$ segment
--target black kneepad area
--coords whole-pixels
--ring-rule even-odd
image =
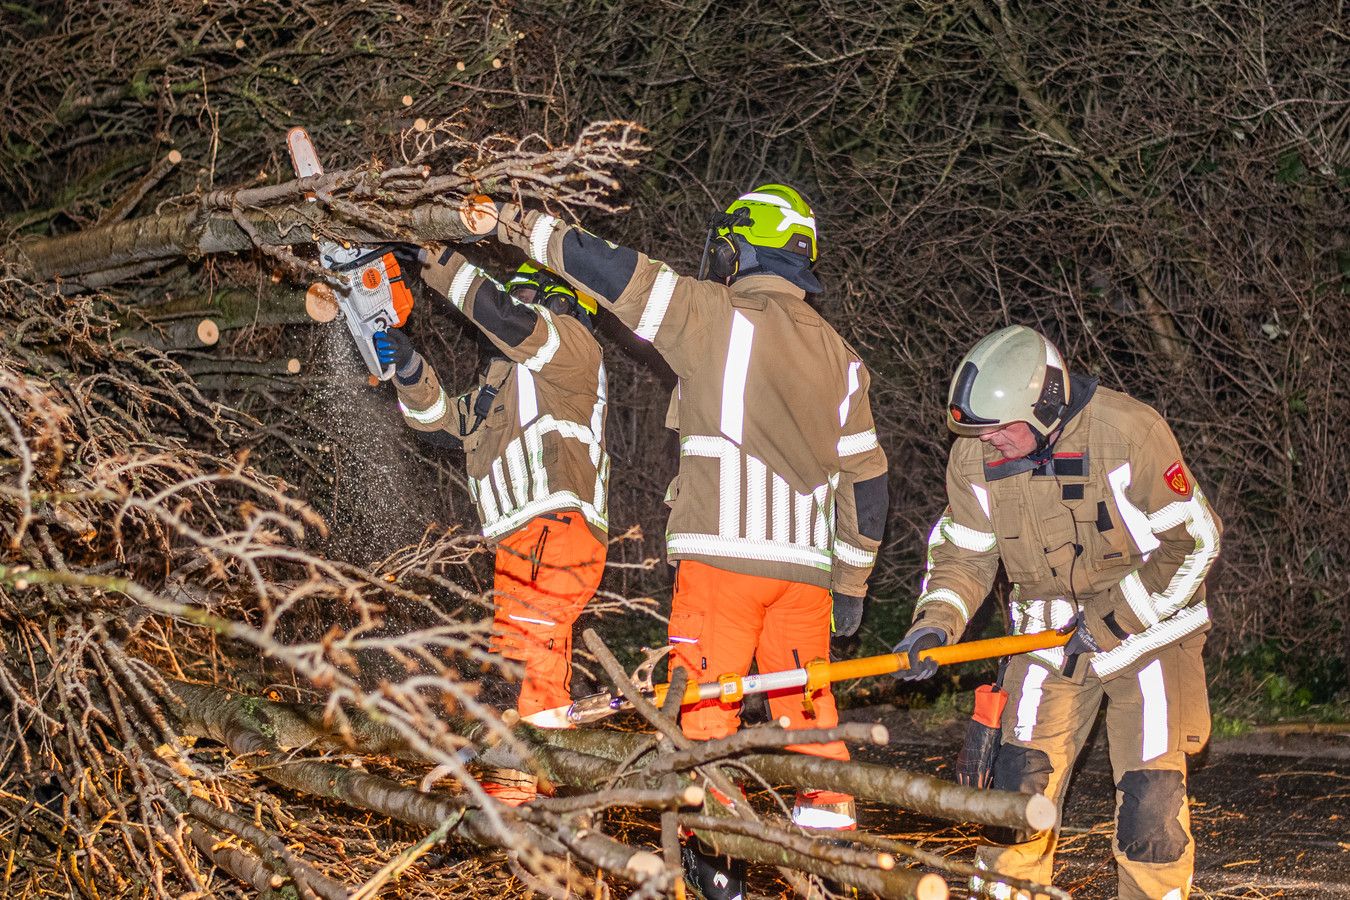
[[[1174,770],[1143,769],[1126,772],[1116,787],[1122,795],[1117,824],[1117,844],[1121,853],[1129,860],[1146,863],[1172,863],[1180,859],[1187,848],[1189,839],[1178,818],[1185,799],[1185,782],[1182,772]]]
[[[1020,792],[1030,794],[1045,793],[1053,767],[1047,754],[1040,750],[1004,743],[1000,748],[996,759],[990,788],[994,790]],[[1022,843],[1031,839],[1035,833],[1001,826],[988,826],[983,831],[984,838],[992,843],[1008,845]]]

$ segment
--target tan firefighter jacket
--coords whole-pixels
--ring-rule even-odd
[[[670,422],[680,433],[680,468],[666,498],[672,509],[666,537],[669,560],[695,559],[728,571],[818,585],[851,596],[864,596],[884,525],[886,459],[878,443],[868,399],[869,373],[856,354],[804,299],[804,292],[776,274],[750,275],[730,286],[679,276],[663,263],[603,240],[548,215],[503,204],[497,235],[599,300],[641,339],[651,342],[679,376]]]
[[[1013,634],[1063,627],[1075,615],[1075,601],[1082,607],[1089,630],[1104,651],[1091,656],[1092,669],[1104,680],[1123,673],[1152,651],[1209,628],[1202,581],[1218,555],[1222,526],[1184,462],[1170,427],[1154,409],[1118,392],[1098,388],[1082,411],[1068,423],[1044,467],[1026,459],[1004,461],[993,448],[972,437],[955,440],[946,473],[949,504],[929,537],[928,567],[913,626],[937,626],[955,640],[992,587],[1000,560],[1014,586],[1010,607]],[[1061,649],[1034,654],[1057,670],[1064,662]],[[1071,393],[1095,388],[1095,382],[1074,376]]]
[[[606,378],[601,349],[587,328],[572,317],[511,299],[501,286],[458,254],[432,252],[423,266],[422,279],[474,322],[505,357],[493,359],[475,389],[460,397],[448,398],[431,366],[416,356],[410,378],[394,377],[405,422],[421,432],[443,432],[463,442],[470,490],[477,505],[485,536],[498,540],[518,530],[540,514],[568,510],[580,511],[601,543],[608,536],[607,487],[610,463],[605,446]]]

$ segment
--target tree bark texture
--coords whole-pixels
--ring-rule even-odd
[[[60,277],[69,279],[100,272],[168,261],[182,257],[195,258],[211,253],[244,251],[255,247],[255,240],[236,218],[242,218],[256,233],[257,242],[267,246],[284,246],[315,242],[318,229],[330,238],[355,242],[459,240],[468,234],[459,217],[458,208],[431,201],[404,211],[384,211],[397,219],[401,232],[378,233],[335,217],[315,203],[296,203],[274,210],[244,208],[251,192],[239,192],[235,209],[187,209],[161,216],[144,217],[19,245],[20,262],[34,282]]]
[[[886,803],[937,818],[1035,831],[1054,825],[1054,804],[1043,796],[970,788],[920,774],[859,762],[844,763],[796,753],[746,755],[737,759],[770,782],[849,793],[860,799]],[[183,700],[183,707],[175,712],[189,734],[221,740],[242,754],[262,749],[307,746],[317,750],[352,750],[407,759],[416,757],[396,734],[356,713],[349,713],[351,744],[324,728],[322,708],[276,703],[206,686],[174,682],[174,689]],[[611,785],[660,789],[664,774],[649,775],[639,766],[617,778],[616,764],[640,758],[645,746],[661,758],[669,747],[649,734],[581,729],[539,729],[522,723],[515,730],[551,781],[593,791]],[[487,729],[480,723],[456,723],[453,727],[469,740],[481,740]]]

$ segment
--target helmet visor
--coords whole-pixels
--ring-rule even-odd
[[[971,361],[966,361],[953,384],[948,408],[949,428],[955,433],[966,436],[978,436],[996,431],[1010,423],[983,417],[973,411],[971,401],[973,388],[979,372],[977,365]]]

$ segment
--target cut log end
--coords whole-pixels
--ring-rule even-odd
[[[1056,816],[1055,803],[1043,794],[1037,794],[1030,797],[1027,802],[1026,813],[1026,818],[1028,825],[1032,830],[1039,831],[1049,829],[1055,824]]]
[[[296,358],[292,358],[287,361],[286,369],[291,374],[299,374],[301,367],[300,361]]]
[[[935,874],[930,873],[922,876],[915,888],[915,900],[947,900],[949,893],[949,887],[943,878]]]
[[[889,731],[884,725],[876,724],[871,730],[871,739],[874,744],[880,746],[889,743]]]
[[[663,860],[657,854],[646,851],[640,851],[630,856],[625,867],[629,875],[642,879],[653,877],[661,873],[664,869]]]
[[[182,159],[182,154],[176,149],[171,151],[167,154],[167,158],[170,163],[174,165],[181,163]]]
[[[196,332],[199,341],[206,346],[211,346],[216,344],[219,339],[220,332],[216,323],[209,319],[203,319],[198,324]]]
[[[687,806],[698,807],[702,806],[706,795],[705,789],[696,785],[689,785],[683,792],[681,796],[683,804]]]
[[[306,312],[314,321],[322,323],[330,322],[337,316],[339,309],[331,287],[323,283],[315,283],[309,287],[305,296]]]
[[[896,863],[895,857],[887,853],[878,854],[877,862],[877,866],[884,871],[888,871],[894,868]]]

